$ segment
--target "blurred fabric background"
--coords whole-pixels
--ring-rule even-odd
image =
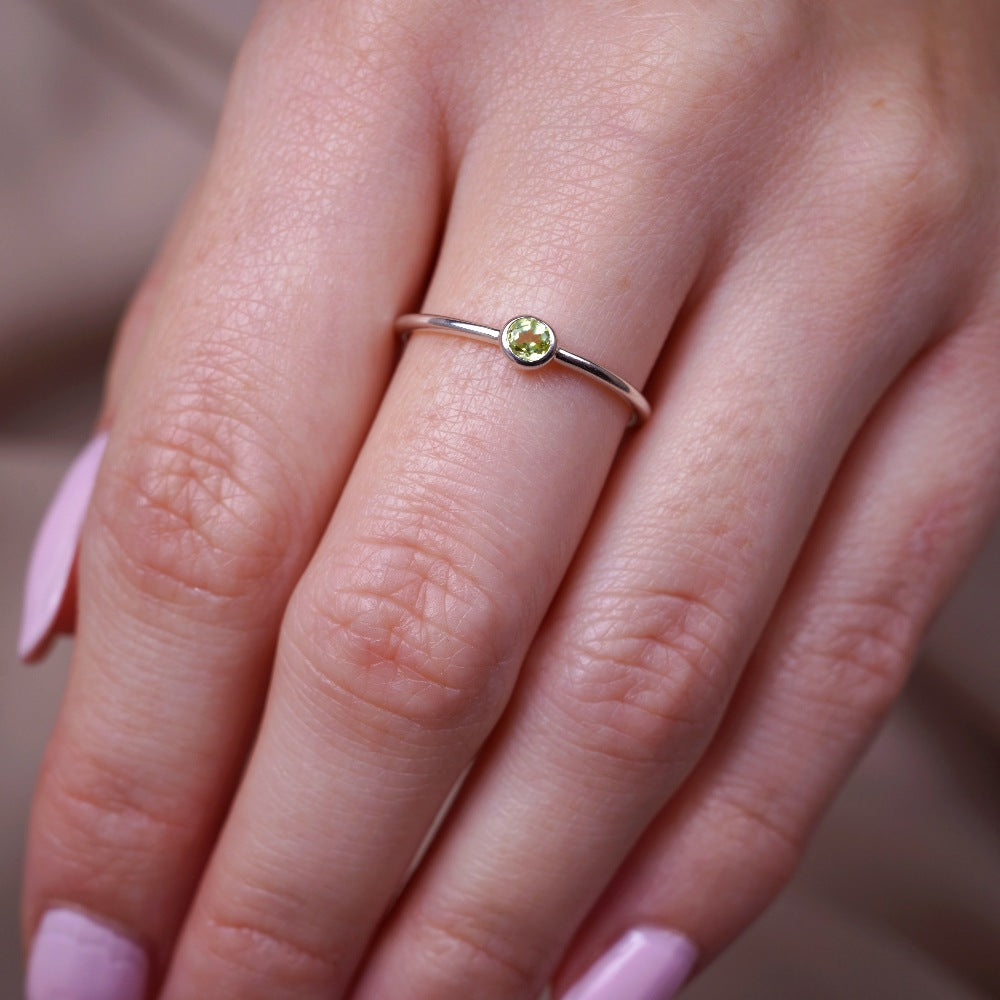
[[[254,5],[250,0],[3,0],[0,11],[0,640],[0,997],[20,996],[21,955],[17,911],[23,838],[34,776],[56,709],[68,661],[68,642],[38,668],[21,668],[14,656],[21,578],[34,530],[61,473],[88,435],[98,404],[102,368],[115,323],[174,209],[207,153],[228,69]],[[696,1000],[814,1000],[849,997],[855,1000],[981,1000],[1000,996],[1000,542],[998,531],[937,623],[906,695],[820,830],[799,874],[780,900],[687,994]]]

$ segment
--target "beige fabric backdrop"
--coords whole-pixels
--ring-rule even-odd
[[[0,997],[19,995],[20,957],[16,915],[23,833],[34,775],[66,671],[68,643],[45,665],[28,671],[14,661],[21,576],[35,526],[62,470],[87,436],[97,403],[103,359],[113,324],[177,200],[205,155],[229,60],[252,7],[251,0],[5,0],[0,7],[0,651]],[[935,628],[909,692],[821,829],[797,879],[774,908],[689,993],[700,1000],[824,998],[946,1000],[1000,997],[1000,533]]]

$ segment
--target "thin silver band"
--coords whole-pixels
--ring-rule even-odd
[[[418,313],[401,315],[394,324],[396,332],[406,339],[411,332],[419,330],[433,330],[446,332],[477,340],[487,341],[500,346],[509,357],[520,365],[528,367],[538,367],[550,361],[556,361],[581,372],[602,385],[612,390],[630,404],[632,411],[627,427],[648,419],[651,411],[650,405],[641,392],[628,382],[596,363],[558,347],[551,327],[534,317],[524,315],[513,319],[502,329],[475,324],[447,317]],[[535,359],[526,361],[515,355],[509,348],[508,331],[520,320],[540,323],[551,336],[549,347]]]

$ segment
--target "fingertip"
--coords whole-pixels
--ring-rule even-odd
[[[26,977],[26,1000],[143,1000],[146,994],[149,967],[148,958],[141,946],[109,926],[73,909],[57,908],[48,911],[41,920],[33,944]]]
[[[688,979],[697,962],[698,950],[691,940],[676,931],[650,925],[640,925],[629,930],[589,968],[587,972],[567,992],[559,994],[562,1000],[616,1000],[627,997],[637,1000],[671,1000]]]

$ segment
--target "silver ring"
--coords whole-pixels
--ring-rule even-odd
[[[651,411],[649,403],[639,390],[628,382],[596,363],[567,351],[557,346],[555,333],[551,326],[534,316],[522,315],[513,318],[501,329],[471,323],[447,317],[412,312],[399,317],[394,324],[396,332],[406,339],[411,332],[419,330],[435,330],[498,344],[506,355],[519,366],[527,368],[538,368],[552,361],[559,362],[580,372],[613,391],[630,404],[632,411],[627,427],[648,419]]]

